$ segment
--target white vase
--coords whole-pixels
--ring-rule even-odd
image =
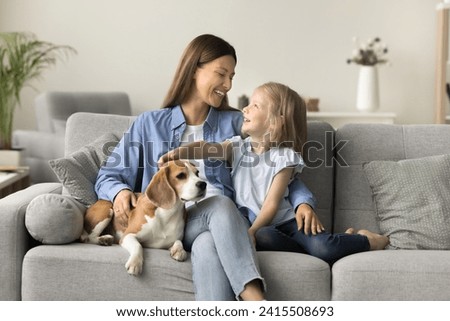
[[[378,75],[378,71],[376,66],[361,66],[360,68],[359,75],[357,91],[357,99],[356,106],[357,110],[364,112],[371,112],[376,111],[379,107],[379,98]]]

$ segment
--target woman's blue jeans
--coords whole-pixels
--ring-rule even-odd
[[[248,233],[249,223],[242,216],[232,200],[224,196],[214,196],[188,207],[188,218],[183,242],[186,250],[191,251],[191,256],[193,272],[194,291],[196,300],[214,300],[218,301],[235,300],[244,289],[245,285],[253,280],[258,279],[264,284],[258,269],[255,250]]]
[[[257,250],[266,251],[284,251],[306,253],[321,259],[331,264],[343,257],[352,254],[370,250],[370,245],[366,236],[355,234],[332,234],[327,232],[323,232],[315,235],[311,234],[307,235],[302,230],[298,231],[297,223],[295,218],[279,224],[264,227],[258,230],[256,234],[257,246]]]

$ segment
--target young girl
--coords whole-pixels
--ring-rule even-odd
[[[267,83],[254,90],[249,106],[243,108],[244,120],[241,131],[249,137],[242,139],[239,135],[221,143],[195,142],[178,148],[161,157],[160,164],[172,159],[198,159],[209,158],[225,160],[232,166],[232,180],[235,191],[235,201],[241,211],[247,218],[251,225],[248,232],[259,250],[272,250],[305,252],[331,263],[347,255],[363,251],[383,249],[388,243],[387,237],[365,230],[361,230],[354,234],[352,228],[341,234],[320,233],[315,235],[307,235],[297,226],[294,210],[288,199],[288,185],[303,168],[302,147],[306,140],[306,109],[304,100],[294,91],[287,86],[277,83]]]

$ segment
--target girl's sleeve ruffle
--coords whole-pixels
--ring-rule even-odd
[[[278,155],[276,156],[275,163],[275,175],[283,169],[289,167],[294,167],[294,171],[293,176],[299,173],[301,173],[305,165],[303,159],[300,154],[289,148],[281,148]]]

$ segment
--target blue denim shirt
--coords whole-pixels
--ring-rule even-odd
[[[186,127],[186,122],[181,107],[167,108],[146,112],[138,116],[109,157],[106,163],[99,171],[95,187],[98,198],[113,201],[118,192],[125,188],[138,192],[144,191],[151,179],[158,169],[157,160],[164,154],[171,150],[180,146],[180,140]],[[242,113],[238,111],[220,111],[211,107],[207,118],[203,126],[204,140],[211,142],[219,142],[240,134],[242,122]],[[231,168],[223,161],[213,160],[205,160],[205,173],[209,183],[222,190],[223,194],[233,199],[234,193],[230,173]],[[317,206],[315,198],[301,180],[297,179],[290,186],[290,202],[296,206],[305,202],[313,207]],[[142,172],[142,180],[137,179]]]

